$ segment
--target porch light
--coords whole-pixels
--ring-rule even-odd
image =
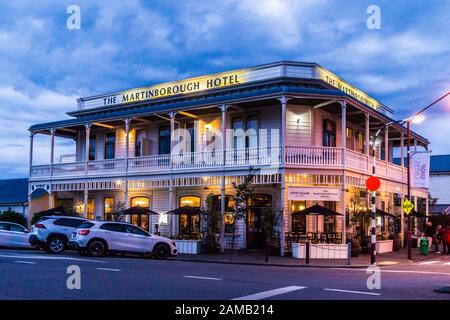
[[[211,128],[212,127],[211,124],[205,124],[205,126],[204,126],[206,131],[209,131]]]
[[[122,180],[117,180],[116,183],[119,187],[120,186],[122,182],[120,181]]]
[[[302,116],[301,115],[297,115],[296,118],[297,123],[298,125],[301,121],[302,123]]]
[[[205,176],[202,178],[205,183],[208,179],[208,178],[209,177]]]
[[[83,213],[84,211],[84,204],[80,203],[76,205],[76,212],[79,213]]]

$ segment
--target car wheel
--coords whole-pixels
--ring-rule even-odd
[[[88,246],[88,254],[91,256],[96,257],[100,257],[106,254],[107,248],[106,249],[106,244],[104,241],[100,240],[93,240]]]
[[[65,243],[63,238],[59,237],[53,237],[48,240],[47,245],[46,251],[50,253],[54,253],[59,254],[57,253],[62,253],[64,250]]]
[[[170,254],[170,250],[168,246],[164,244],[158,244],[154,249],[153,251],[155,258],[161,260],[166,259],[169,255]]]

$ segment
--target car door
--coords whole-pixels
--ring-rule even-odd
[[[131,225],[126,226],[128,236],[127,243],[127,251],[134,252],[138,252],[143,253],[151,251],[151,238],[150,234],[139,228]]]
[[[10,228],[9,227],[6,223],[0,223],[0,246],[7,246],[11,245],[9,244],[11,240],[10,239],[10,234],[8,230],[6,230]]]
[[[124,224],[114,223],[105,223],[99,228],[100,232],[100,237],[106,240],[109,250],[116,251],[127,251],[127,246],[128,236],[127,231]]]
[[[23,247],[30,247],[29,240],[28,242],[30,232],[27,229],[20,225],[16,224],[10,224],[10,230],[12,242],[12,246]]]

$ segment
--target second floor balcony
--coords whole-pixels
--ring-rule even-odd
[[[31,179],[37,180],[55,178],[109,177],[139,174],[146,175],[176,173],[205,172],[224,169],[240,169],[247,170],[251,167],[256,168],[286,168],[325,169],[345,169],[368,175],[372,174],[372,167],[373,157],[347,149],[345,153],[345,161],[343,161],[342,148],[330,147],[309,147],[289,146],[283,147],[277,146],[275,147],[267,147],[225,150],[225,154],[220,150],[216,150],[178,154],[169,154],[116,159],[60,163],[49,165],[39,165],[31,167]],[[376,176],[404,183],[406,182],[406,168],[376,158]]]

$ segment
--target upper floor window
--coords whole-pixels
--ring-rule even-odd
[[[114,159],[115,157],[115,141],[116,137],[115,132],[109,132],[105,134],[105,150],[104,159]]]
[[[143,144],[144,140],[146,136],[146,130],[138,130],[136,131],[135,146],[135,157],[140,157],[144,155]]]
[[[332,121],[328,119],[324,119],[323,122],[323,146],[330,147],[336,147],[336,124]]]
[[[87,160],[96,160],[96,146],[97,140],[95,135],[91,136],[90,135],[89,142],[89,159]]]
[[[346,138],[348,139],[352,139],[353,137],[353,129],[348,127],[346,129]]]
[[[164,126],[166,127],[161,127],[159,130],[159,154],[170,154],[170,127],[168,126]]]
[[[257,117],[253,115],[249,116],[243,117],[237,117],[232,119],[232,128],[234,131],[234,149],[251,148],[257,148],[258,139],[257,141],[258,122]]]
[[[364,135],[360,132],[356,134],[356,150],[362,153],[364,152]]]

